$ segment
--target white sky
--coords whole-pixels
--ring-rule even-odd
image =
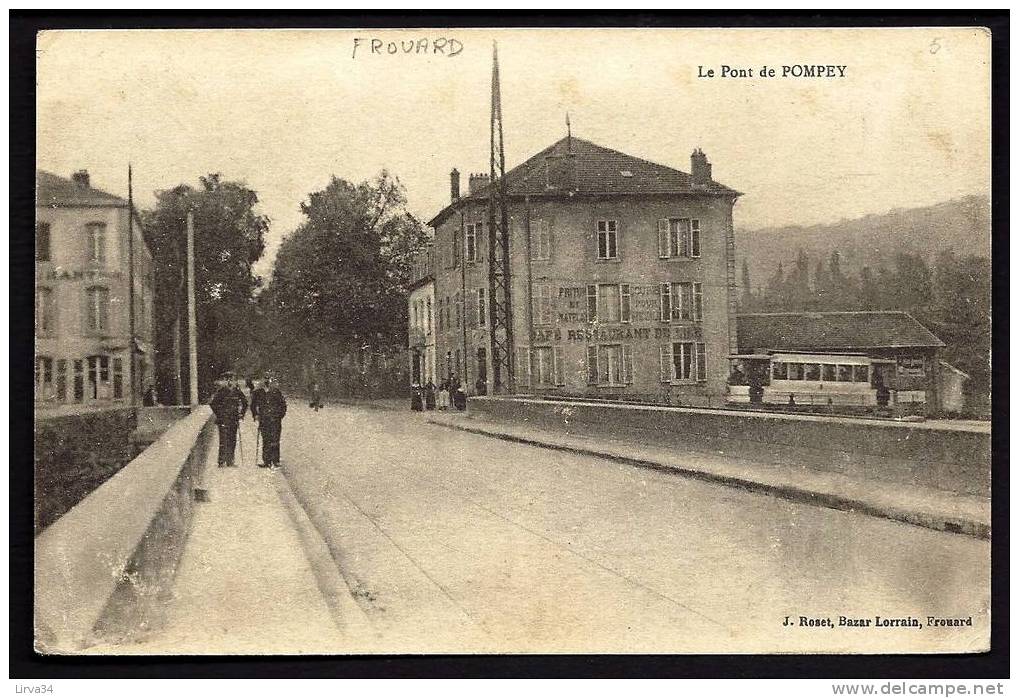
[[[261,211],[272,219],[267,255],[256,269],[266,274],[281,237],[301,223],[300,202],[327,183],[330,173],[357,182],[386,167],[405,183],[411,210],[426,221],[449,201],[449,169],[459,168],[464,190],[469,171],[487,171],[491,40],[498,37],[508,167],[565,136],[564,113],[569,110],[575,136],[689,172],[689,152],[700,146],[710,156],[715,179],[745,193],[735,211],[737,228],[816,223],[934,203],[965,194],[990,192],[989,36],[978,29],[845,30],[686,30],[122,31],[48,32],[38,39],[38,167],[63,175],[87,167],[96,187],[126,196],[127,161],[133,162],[137,205],[152,205],[154,192],[214,171],[245,182],[259,193]],[[696,78],[697,66],[776,66],[806,63],[847,65],[845,80]],[[370,54],[372,37],[384,40],[455,37],[464,45],[459,56]],[[352,59],[354,37],[364,40]]]

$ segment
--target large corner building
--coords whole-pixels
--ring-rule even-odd
[[[689,174],[579,139],[567,137],[507,172],[515,387],[517,392],[593,396],[630,396],[700,405],[725,396],[730,355],[737,353],[735,266],[732,213],[738,192],[713,180],[708,159],[699,149],[692,153]],[[466,193],[461,194],[459,172],[450,172],[451,202],[430,221],[435,237],[416,281],[413,301],[425,310],[411,312],[411,358],[421,363],[415,374],[425,376],[431,363],[437,380],[457,378],[475,392],[480,381],[493,390],[489,340],[488,176],[470,174]]]

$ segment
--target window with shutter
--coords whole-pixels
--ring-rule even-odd
[[[666,283],[662,283],[660,286],[660,295],[661,317],[661,322],[669,322],[671,319],[671,291],[670,284]]]
[[[540,284],[538,288],[538,294],[536,298],[537,308],[535,314],[535,320],[536,324],[552,324],[554,317],[553,286],[549,284]]]
[[[695,258],[700,257],[700,230],[699,219],[692,219],[691,224],[691,233],[690,256]]]
[[[516,381],[518,385],[531,387],[531,370],[530,347],[526,346],[521,346],[516,349],[517,354],[516,377]]]
[[[702,283],[693,283],[693,320],[698,321],[703,320],[703,300]]]
[[[532,259],[542,261],[548,261],[551,257],[551,231],[549,223],[541,219],[531,220],[531,247]]]
[[[699,341],[696,345],[696,379],[699,381],[706,381],[706,353],[705,344]]]
[[[687,320],[692,320],[693,300],[693,288],[691,283],[680,283],[681,302],[680,305],[681,310],[680,315],[680,319]]]
[[[587,285],[587,318],[589,322],[595,322],[598,318],[597,308],[598,304],[598,289],[597,285]]]
[[[477,301],[478,323],[478,327],[487,327],[488,309],[486,301],[486,288],[477,288]]]
[[[587,363],[588,385],[597,385],[599,376],[598,359],[598,349],[597,345],[589,345],[587,348]]]
[[[623,380],[625,384],[629,385],[633,383],[633,370],[632,363],[633,359],[632,352],[632,345],[625,344],[622,346],[623,354]]]
[[[630,284],[620,284],[620,320],[623,322],[630,322],[631,318],[630,307]]]
[[[88,262],[94,266],[101,266],[105,264],[106,258],[106,225],[103,223],[89,223],[87,227],[88,251]]]
[[[553,368],[556,386],[561,386],[565,385],[565,369],[563,351],[563,347],[559,345],[553,346]]]
[[[660,381],[664,383],[669,383],[673,378],[673,369],[672,344],[660,345]]]
[[[621,315],[621,310],[620,306],[621,300],[619,285],[615,284],[598,284],[598,310],[597,315],[601,322],[614,323],[620,321]]]
[[[658,237],[658,249],[659,257],[665,259],[670,258],[669,247],[669,223],[668,219],[659,219],[657,223]]]

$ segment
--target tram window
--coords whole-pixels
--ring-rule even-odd
[[[838,365],[838,381],[843,382],[852,382],[853,376],[852,366],[848,365]]]
[[[832,364],[822,364],[822,380],[832,382],[836,381],[837,377],[837,369],[836,365]]]
[[[853,367],[853,378],[854,382],[861,382],[865,383],[868,382],[868,366],[864,365],[857,365]]]
[[[788,364],[784,362],[775,362],[773,365],[773,379],[780,380],[786,380],[788,375]]]
[[[820,364],[813,363],[804,364],[804,379],[810,381],[816,381],[820,380],[821,373]]]
[[[804,374],[804,364],[800,363],[788,363],[788,380],[803,380]]]

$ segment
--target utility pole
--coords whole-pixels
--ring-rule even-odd
[[[134,244],[133,223],[134,219],[133,196],[132,167],[129,161],[128,170],[128,215],[129,219],[128,234],[128,259],[129,263],[128,278],[129,334],[129,343],[130,403],[132,407],[136,407],[136,388],[137,384],[136,373],[136,353],[135,284]]]
[[[507,208],[507,188],[505,178],[505,162],[497,45],[493,41],[493,62],[491,92],[490,146],[490,180],[488,196],[490,319],[490,337],[493,377],[493,394],[515,393],[513,324],[511,280],[510,236]]]
[[[187,277],[188,311],[189,370],[189,383],[190,405],[195,406],[199,404],[198,399],[197,335],[195,301],[195,268],[194,259],[195,251],[193,213],[189,210],[187,216]]]
[[[466,269],[467,257],[466,253],[465,214],[461,209],[460,219],[461,271],[461,319],[463,362],[463,372],[462,377],[464,386],[470,386],[468,366],[467,323],[467,306],[468,302],[466,292]],[[475,250],[478,240],[475,236]]]

